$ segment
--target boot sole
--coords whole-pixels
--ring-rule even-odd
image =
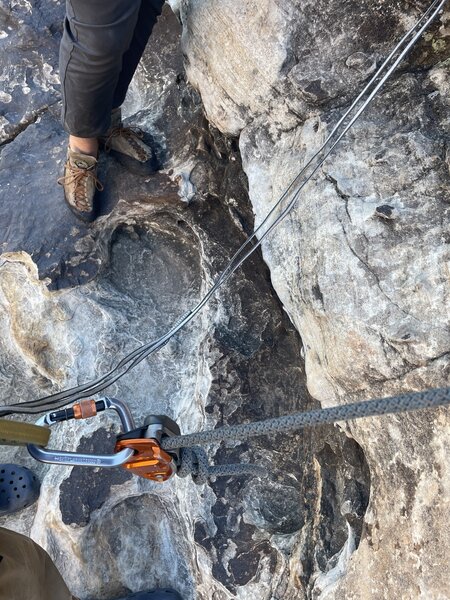
[[[40,483],[36,476],[28,468],[13,464],[0,464],[0,515],[7,515],[21,510],[33,504],[39,498],[40,490]]]

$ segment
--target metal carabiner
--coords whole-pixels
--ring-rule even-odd
[[[98,455],[47,449],[33,444],[28,444],[27,448],[31,456],[40,462],[73,466],[103,467],[107,468],[119,466],[128,461],[134,454],[134,449],[126,448],[112,455]],[[131,431],[135,428],[134,420],[127,406],[119,400],[110,398],[105,398],[96,402],[92,400],[81,402],[68,409],[46,414],[35,423],[41,426],[45,425],[50,426],[62,421],[72,419],[81,419],[95,416],[97,412],[109,409],[115,410],[119,415],[124,433]]]

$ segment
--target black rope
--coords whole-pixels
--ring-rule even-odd
[[[205,450],[200,447],[192,447],[181,449],[181,463],[177,472],[178,476],[183,477],[192,476],[194,482],[199,485],[206,483],[208,479],[215,477],[226,477],[246,475],[249,476],[266,477],[268,474],[267,469],[257,465],[240,463],[236,464],[210,465]]]

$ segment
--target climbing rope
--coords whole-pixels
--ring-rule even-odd
[[[104,375],[92,381],[36,400],[13,404],[0,408],[0,415],[8,415],[17,413],[28,414],[36,414],[57,408],[76,401],[99,393],[117,381],[146,358],[163,347],[176,334],[194,318],[242,264],[262,243],[273,230],[289,213],[295,205],[301,192],[310,181],[351,128],[377,95],[402,61],[443,8],[447,0],[434,0],[417,22],[403,37],[356,99],[334,127],[324,143],[305,165],[288,186],[274,206],[253,233],[238,250],[212,287],[194,308],[179,319],[168,332],[156,340],[143,345],[125,357],[112,369]]]
[[[160,446],[165,450],[171,450],[179,448],[187,448],[227,441],[243,441],[253,437],[290,431],[304,428],[373,416],[377,416],[446,406],[450,404],[450,388],[441,388],[409,393],[403,395],[365,401],[310,411],[290,414],[286,416],[240,425],[223,427],[216,429],[189,434],[164,438]]]
[[[49,413],[41,417],[36,424],[50,426],[74,419],[87,419],[97,416],[100,412],[111,409],[117,412],[121,420],[122,432],[117,436],[114,454],[91,454],[44,448],[50,431],[44,429],[46,436],[44,440],[36,441],[22,437],[26,441],[28,450],[33,458],[45,463],[110,468],[120,466],[139,476],[161,483],[168,480],[176,473],[181,477],[191,476],[196,484],[202,484],[211,478],[223,476],[227,477],[243,475],[265,478],[269,473],[261,466],[246,463],[210,465],[204,446],[213,443],[245,441],[255,436],[283,433],[309,427],[346,421],[371,416],[378,416],[450,405],[450,388],[443,388],[360,402],[312,411],[293,414],[251,423],[182,435],[176,422],[164,415],[148,415],[143,425],[137,428],[128,407],[123,401],[106,397],[98,401],[84,400],[67,409]],[[3,420],[5,427],[19,425]],[[0,418],[0,434],[5,433],[2,423]],[[13,432],[17,442],[17,427]],[[25,430],[20,432],[29,436]],[[43,427],[34,427],[37,431]]]
[[[204,449],[198,446],[186,447],[181,449],[180,465],[176,474],[183,478],[191,475],[194,482],[199,485],[206,483],[208,479],[215,477],[228,477],[245,475],[261,477],[262,478],[267,477],[268,473],[267,469],[258,465],[241,463],[235,464],[210,465],[207,455]]]
[[[251,464],[226,465],[210,466],[205,452],[201,446],[215,443],[245,441],[254,437],[298,430],[304,428],[375,416],[414,411],[450,405],[450,388],[442,388],[371,400],[304,412],[294,413],[289,415],[241,425],[223,427],[216,429],[178,436],[164,437],[161,442],[161,448],[167,451],[181,449],[181,465],[177,475],[184,477],[191,474],[195,483],[201,484],[211,477],[218,476],[255,475],[261,477],[267,476],[267,471],[259,466]]]

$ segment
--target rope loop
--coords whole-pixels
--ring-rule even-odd
[[[201,485],[207,482],[210,477],[226,477],[247,475],[260,477],[262,478],[267,476],[267,471],[265,468],[251,464],[238,464],[210,465],[208,459],[206,452],[203,448],[196,446],[194,447],[181,449],[181,464],[177,472],[178,476],[184,478],[191,475],[193,480],[197,485]]]

